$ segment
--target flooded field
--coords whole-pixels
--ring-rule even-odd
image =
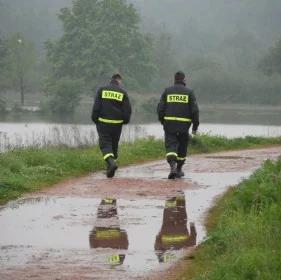
[[[33,123],[22,124],[20,123],[0,123],[0,152],[14,148],[34,146],[35,147],[42,147],[52,145],[58,146],[59,145],[66,145],[72,147],[76,147],[85,145],[87,146],[96,144],[98,141],[98,137],[95,125],[73,125],[55,124]],[[143,127],[139,126],[125,126],[122,133],[121,141],[126,141],[130,142],[136,139],[144,137],[146,134]]]
[[[94,125],[71,125],[55,124],[33,123],[22,124],[20,123],[0,123],[0,152],[18,147],[25,147],[32,146],[41,147],[49,145],[66,145],[74,147],[85,145],[92,145],[97,143],[98,139],[96,129]],[[207,133],[211,135],[218,135],[225,136],[230,138],[237,137],[254,136],[273,137],[281,135],[281,126],[242,125],[210,124],[202,124],[200,127],[200,133]],[[152,136],[158,138],[163,138],[163,130],[161,125],[157,124],[148,124],[146,125],[134,125],[124,126],[121,141],[125,141],[129,142],[141,138]]]
[[[190,157],[184,169],[186,175],[184,179],[172,181],[166,180],[168,167],[164,160],[120,169],[114,179],[108,181],[103,173],[95,173],[83,178],[66,181],[46,190],[29,195],[0,208],[0,279],[44,279],[153,279],[163,275],[194,247],[202,242],[206,236],[204,222],[205,214],[212,205],[215,199],[229,188],[250,175],[267,158],[275,159],[281,155],[281,147],[267,149],[251,150],[219,153],[210,155],[198,155]]]

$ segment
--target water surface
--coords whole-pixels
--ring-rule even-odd
[[[0,151],[4,151],[16,147],[26,147],[31,146],[42,147],[48,145],[65,145],[73,147],[84,145],[92,145],[97,144],[98,136],[94,125],[73,125],[55,124],[33,123],[21,124],[23,123],[0,123]],[[251,136],[274,137],[281,136],[281,126],[244,125],[212,124],[202,124],[198,132],[207,133],[211,135],[218,135],[225,136],[229,138]],[[121,141],[131,142],[137,139],[152,136],[158,138],[163,138],[163,127],[159,124],[147,124],[145,125],[132,125],[124,126]]]

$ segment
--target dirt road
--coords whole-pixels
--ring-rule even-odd
[[[205,238],[204,217],[216,197],[251,174],[266,158],[275,159],[281,155],[281,147],[251,150],[190,156],[185,167],[186,179],[167,181],[168,166],[164,161],[160,161],[123,168],[118,171],[116,178],[109,180],[101,173],[95,173],[83,178],[68,181],[10,203],[0,209],[0,279],[36,279],[46,280],[65,279],[151,279],[164,273],[177,263],[188,251]]]

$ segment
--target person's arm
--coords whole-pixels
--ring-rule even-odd
[[[129,98],[127,94],[125,94],[123,104],[123,114],[124,124],[128,124],[130,121],[132,110]]]
[[[101,99],[101,94],[102,90],[100,89],[99,89],[96,94],[95,100],[92,111],[92,115],[91,117],[93,122],[96,123],[98,122],[98,117],[99,119],[102,104]]]
[[[196,134],[200,123],[199,120],[199,108],[197,103],[196,98],[193,92],[192,92],[189,97],[190,99],[190,105],[192,118],[192,122],[193,126],[192,127],[192,134]]]
[[[164,123],[164,119],[166,110],[166,90],[165,90],[162,95],[159,103],[157,107],[158,118],[162,125]]]

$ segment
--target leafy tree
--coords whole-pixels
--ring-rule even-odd
[[[25,90],[26,90],[29,84],[29,80],[31,79],[31,74],[34,69],[36,59],[34,49],[33,43],[27,40],[21,34],[17,33],[15,34],[11,34],[8,38],[6,42],[7,54],[5,64],[6,62],[5,68],[8,69],[9,75],[9,88],[14,89],[20,92],[21,105],[24,105]]]
[[[148,113],[151,117],[151,115],[156,116],[156,111],[157,105],[159,101],[160,96],[159,98],[153,97],[151,97],[151,98],[142,103],[141,107],[144,113],[145,112],[147,115]]]
[[[0,117],[4,116],[6,112],[6,102],[2,99],[0,97]]]
[[[281,76],[281,38],[276,44],[275,46],[271,48],[267,55],[260,61],[259,66],[263,73],[267,75],[271,75],[275,73],[280,74]]]
[[[5,42],[0,38],[0,93],[4,88],[5,90],[6,82],[6,76],[7,72],[6,65],[5,61],[7,56],[7,50]],[[6,103],[0,96],[0,116],[2,116],[6,111]],[[1,6],[1,1],[0,3],[0,8]]]
[[[32,78],[32,71],[34,70],[35,60],[35,55],[34,51],[33,44],[25,39],[21,34],[15,33],[17,34],[12,34],[4,40],[0,40],[0,92],[8,89],[20,91],[21,104],[24,105],[24,99],[25,91],[30,82]]]
[[[157,88],[157,90],[161,89],[162,91],[163,86],[168,84],[174,72],[181,68],[177,66],[175,54],[173,50],[172,40],[170,35],[164,32],[159,34],[161,35],[155,36],[154,43],[154,62],[156,66],[156,70],[153,76],[154,76],[153,85],[153,89]]]
[[[61,78],[54,84],[51,79],[47,83],[48,93],[53,97],[49,101],[49,103],[46,109],[51,113],[62,118],[69,117],[75,110],[80,101],[81,95],[78,93],[81,92],[82,82],[79,80],[75,80],[68,78]]]
[[[141,88],[149,83],[151,78],[150,72],[153,70],[152,57],[152,43],[150,38],[142,34],[139,30],[139,16],[133,5],[129,4],[124,0],[75,0],[72,8],[64,8],[59,15],[60,20],[63,22],[64,34],[58,41],[50,41],[46,44],[47,50],[47,56],[52,68],[52,75],[54,79],[60,79],[66,77],[73,79],[84,79],[85,85],[91,88],[96,87],[100,82],[106,80],[111,73],[118,71],[122,73],[128,82],[128,86]]]
[[[9,71],[9,66],[7,62],[8,56],[8,49],[6,41],[0,38],[0,92],[6,89],[8,85],[8,81]]]

